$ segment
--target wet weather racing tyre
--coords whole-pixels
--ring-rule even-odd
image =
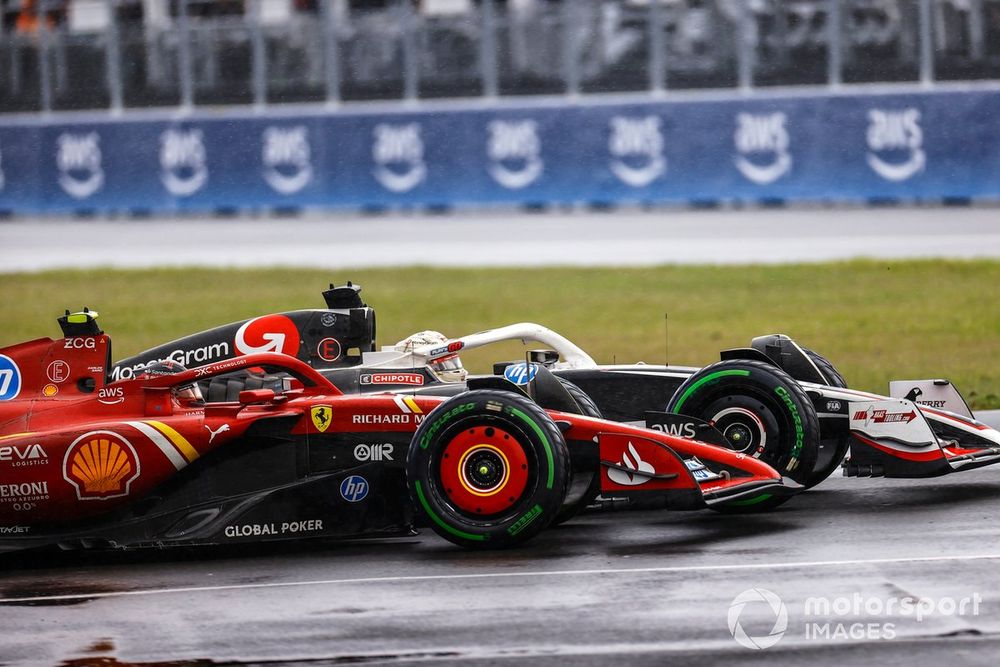
[[[850,444],[850,437],[846,432],[821,440],[817,461],[813,473],[805,483],[806,487],[810,488],[827,479],[841,464],[846,454]],[[827,358],[807,348],[802,349],[820,372],[829,386],[835,388],[848,388],[848,384],[843,376]]]
[[[708,366],[686,380],[677,390],[667,405],[667,411],[693,416],[713,424],[726,438],[734,450],[759,459],[768,464],[784,476],[804,485],[813,473],[820,440],[820,425],[814,406],[802,387],[784,371],[766,362],[751,360],[727,360]],[[714,508],[724,511],[749,511],[764,510],[778,505],[787,498],[770,497],[765,494]]]
[[[417,429],[407,455],[407,475],[409,491],[414,504],[427,515],[427,523],[442,537],[464,547],[484,549],[503,548],[524,542],[552,523],[564,501],[569,477],[569,454],[561,432],[546,412],[527,398],[507,391],[474,390],[449,399],[433,410]]]
[[[593,467],[589,470],[575,469],[571,471],[570,483],[567,489],[566,498],[555,519],[553,524],[560,524],[575,516],[594,501],[600,492],[600,476],[599,469]],[[561,377],[556,377],[559,381],[576,402],[580,409],[579,414],[589,417],[603,419],[603,415],[598,407],[588,394],[575,384]]]

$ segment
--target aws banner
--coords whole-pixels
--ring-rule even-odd
[[[0,120],[0,210],[24,213],[58,211],[149,211],[321,207],[441,206],[500,203],[559,203],[787,201],[852,201],[878,199],[998,198],[1000,190],[1000,92],[985,91],[787,97],[766,95],[710,101],[664,101],[624,104],[593,103],[368,114],[341,112],[271,116],[236,115],[156,120],[97,119],[75,122]]]

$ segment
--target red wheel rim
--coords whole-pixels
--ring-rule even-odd
[[[501,428],[494,426],[478,426],[460,431],[445,447],[440,460],[440,478],[445,492],[451,502],[461,510],[474,515],[491,515],[500,513],[512,507],[522,495],[528,483],[528,460],[523,447],[513,435]]]

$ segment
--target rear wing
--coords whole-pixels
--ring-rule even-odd
[[[111,357],[111,339],[96,325],[97,312],[86,310],[72,314],[68,312],[58,320],[64,335],[62,339],[43,338],[0,349],[0,404],[11,401],[76,398],[92,394],[104,386]]]

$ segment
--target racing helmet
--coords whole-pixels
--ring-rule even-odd
[[[428,367],[442,382],[464,382],[468,374],[458,354],[454,353],[428,361]],[[448,338],[438,331],[426,330],[411,335],[395,344],[396,349],[403,352],[411,352],[416,348],[431,345],[440,345],[447,342]]]
[[[138,378],[149,378],[177,374],[187,370],[184,365],[169,359],[149,362],[139,373]],[[200,389],[196,383],[192,383],[175,387],[172,391],[174,397],[183,402],[190,403],[200,403],[205,402]]]

